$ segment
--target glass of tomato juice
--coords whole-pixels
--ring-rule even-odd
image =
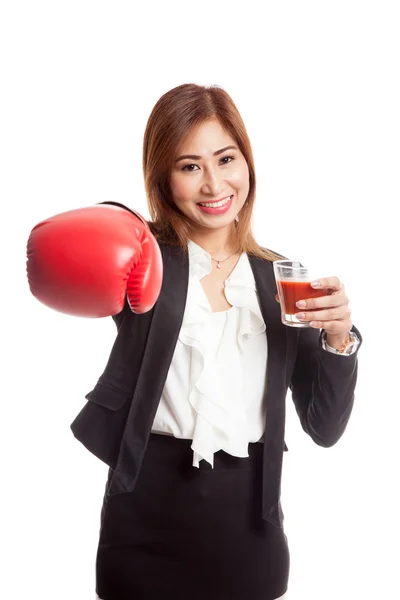
[[[295,327],[310,327],[309,321],[300,321],[295,316],[295,314],[303,311],[296,306],[296,302],[300,300],[327,295],[327,289],[315,289],[309,284],[318,277],[311,277],[308,268],[304,267],[299,260],[275,260],[273,264],[274,271],[281,308],[281,320],[284,325]]]

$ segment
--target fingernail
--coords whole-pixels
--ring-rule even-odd
[[[305,308],[307,303],[305,302],[307,301],[301,300],[296,302],[296,306],[300,308]]]
[[[305,313],[296,313],[295,315],[297,319],[301,320],[305,318]]]
[[[321,287],[321,282],[318,280],[311,282],[311,286],[316,288]]]

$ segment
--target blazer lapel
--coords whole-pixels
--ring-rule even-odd
[[[184,313],[188,288],[189,266],[188,254],[179,248],[160,244],[161,251],[163,256],[163,282],[159,297],[154,308],[154,312],[144,353],[143,361],[128,417],[113,480],[109,495],[116,493],[133,490],[138,476],[151,429],[176,345]]]
[[[266,394],[266,423],[264,439],[263,482],[263,503],[265,516],[276,522],[276,505],[277,491],[280,487],[282,463],[278,458],[283,453],[284,443],[286,372],[288,346],[287,342],[288,328],[281,323],[280,304],[274,299],[277,290],[272,263],[249,255],[249,259],[254,275],[262,314],[265,322],[268,348]]]
[[[266,325],[266,333],[268,340],[268,365],[269,377],[279,371],[281,371],[282,361],[285,357],[286,351],[286,327],[281,323],[280,305],[276,300],[277,288],[273,272],[272,263],[250,255],[249,260],[254,276],[262,314]]]

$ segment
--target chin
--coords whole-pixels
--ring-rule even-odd
[[[203,227],[215,230],[216,229],[224,228],[228,227],[233,224],[234,224],[234,217],[230,217],[232,218],[226,218],[213,221],[211,220],[207,222],[198,223],[198,225],[200,225]]]

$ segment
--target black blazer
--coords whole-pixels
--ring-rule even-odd
[[[163,282],[159,298],[151,311],[141,315],[132,313],[127,303],[120,313],[112,317],[117,325],[118,333],[105,369],[94,388],[85,396],[88,401],[71,425],[73,433],[92,453],[112,468],[111,477],[106,492],[108,496],[133,490],[137,479],[178,337],[183,317],[187,293],[189,266],[188,254],[177,247],[160,244],[164,267]],[[321,340],[322,332],[309,328],[294,328],[282,325],[280,314],[280,306],[274,297],[277,292],[271,261],[249,256],[250,264],[254,274],[262,314],[265,322],[268,347],[266,395],[267,409],[264,439],[262,517],[283,528],[283,515],[280,500],[283,451],[287,449],[284,439],[285,423],[285,399],[289,387],[303,430],[320,446],[329,447],[337,442],[345,430],[352,410],[357,376],[357,351],[351,356],[336,355],[322,349]],[[353,331],[362,339],[357,327],[352,327]]]

